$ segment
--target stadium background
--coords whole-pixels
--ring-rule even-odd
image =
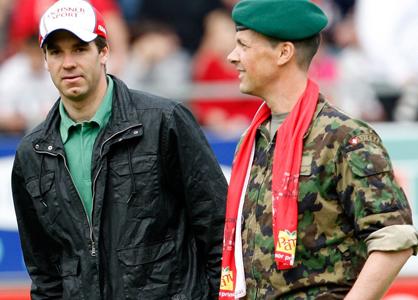
[[[134,87],[186,102],[204,128],[210,143],[228,178],[237,139],[260,101],[239,94],[236,71],[231,69],[225,58],[233,39],[234,29],[229,18],[230,8],[238,0],[89,0],[102,10],[109,29],[119,34],[112,35],[111,45],[113,62],[108,68]],[[321,85],[322,92],[332,101],[355,117],[371,122],[383,139],[393,162],[397,178],[405,190],[413,210],[415,225],[418,220],[418,0],[312,0],[323,8],[330,17],[330,24],[325,32],[322,47],[313,64],[310,75]],[[45,99],[55,99],[48,94],[56,91],[43,67],[43,56],[39,56],[45,82],[24,72],[23,61],[13,61],[13,54],[19,53],[19,44],[28,41],[29,48],[40,53],[35,35],[34,44],[30,37],[37,25],[35,6],[38,13],[53,0],[0,0],[0,300],[29,299],[29,281],[22,258],[11,196],[10,176],[15,150],[22,134],[9,134],[10,130],[26,130],[42,119],[45,111]],[[418,258],[411,257],[383,300],[418,300]],[[124,48],[121,23],[126,22],[131,34],[130,49]],[[157,63],[145,73],[146,65],[138,64],[138,58],[144,59],[145,54]],[[126,59],[129,69],[122,71],[123,51],[133,50]],[[145,17],[154,21],[137,23]],[[17,118],[11,113],[18,111]],[[160,39],[149,39],[157,35]]]

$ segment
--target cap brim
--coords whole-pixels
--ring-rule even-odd
[[[98,35],[95,33],[84,30],[77,30],[77,28],[72,28],[70,29],[66,27],[59,27],[61,28],[56,28],[52,30],[42,38],[40,45],[41,49],[42,48],[45,42],[51,34],[59,30],[65,30],[73,34],[83,41],[86,42],[90,42],[94,40]]]

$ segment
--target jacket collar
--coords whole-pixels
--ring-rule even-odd
[[[109,75],[112,79],[114,83],[114,89],[112,103],[112,114],[103,134],[100,134],[102,142],[107,140],[116,134],[134,126],[140,123],[137,111],[132,107],[135,107],[131,95],[127,86],[120,80],[112,75]],[[60,118],[59,107],[60,99],[58,99],[48,114],[41,128],[40,137],[34,140],[33,145],[36,150],[41,151],[58,151],[56,152],[63,151],[63,145],[60,136],[59,128],[61,117]]]

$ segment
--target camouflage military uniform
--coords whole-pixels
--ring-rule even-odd
[[[243,255],[247,289],[247,299],[343,299],[355,281],[367,257],[367,246],[365,240],[371,233],[386,226],[397,224],[412,224],[411,212],[404,193],[394,180],[391,164],[388,155],[376,133],[364,123],[351,119],[320,98],[312,124],[305,137],[300,179],[297,251],[294,269],[282,271],[277,270],[274,260],[274,251],[272,229],[271,173],[275,139],[270,143],[268,121],[261,125],[257,133],[255,153],[244,204],[242,222]]]

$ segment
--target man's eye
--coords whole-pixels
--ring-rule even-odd
[[[242,42],[240,41],[239,40],[238,45],[242,48],[248,48],[248,46]]]
[[[76,47],[74,51],[76,53],[80,53],[85,52],[87,51],[87,47],[81,46],[80,47]]]
[[[241,44],[240,46],[243,51],[244,49],[244,51],[248,49],[248,46],[244,44]]]

